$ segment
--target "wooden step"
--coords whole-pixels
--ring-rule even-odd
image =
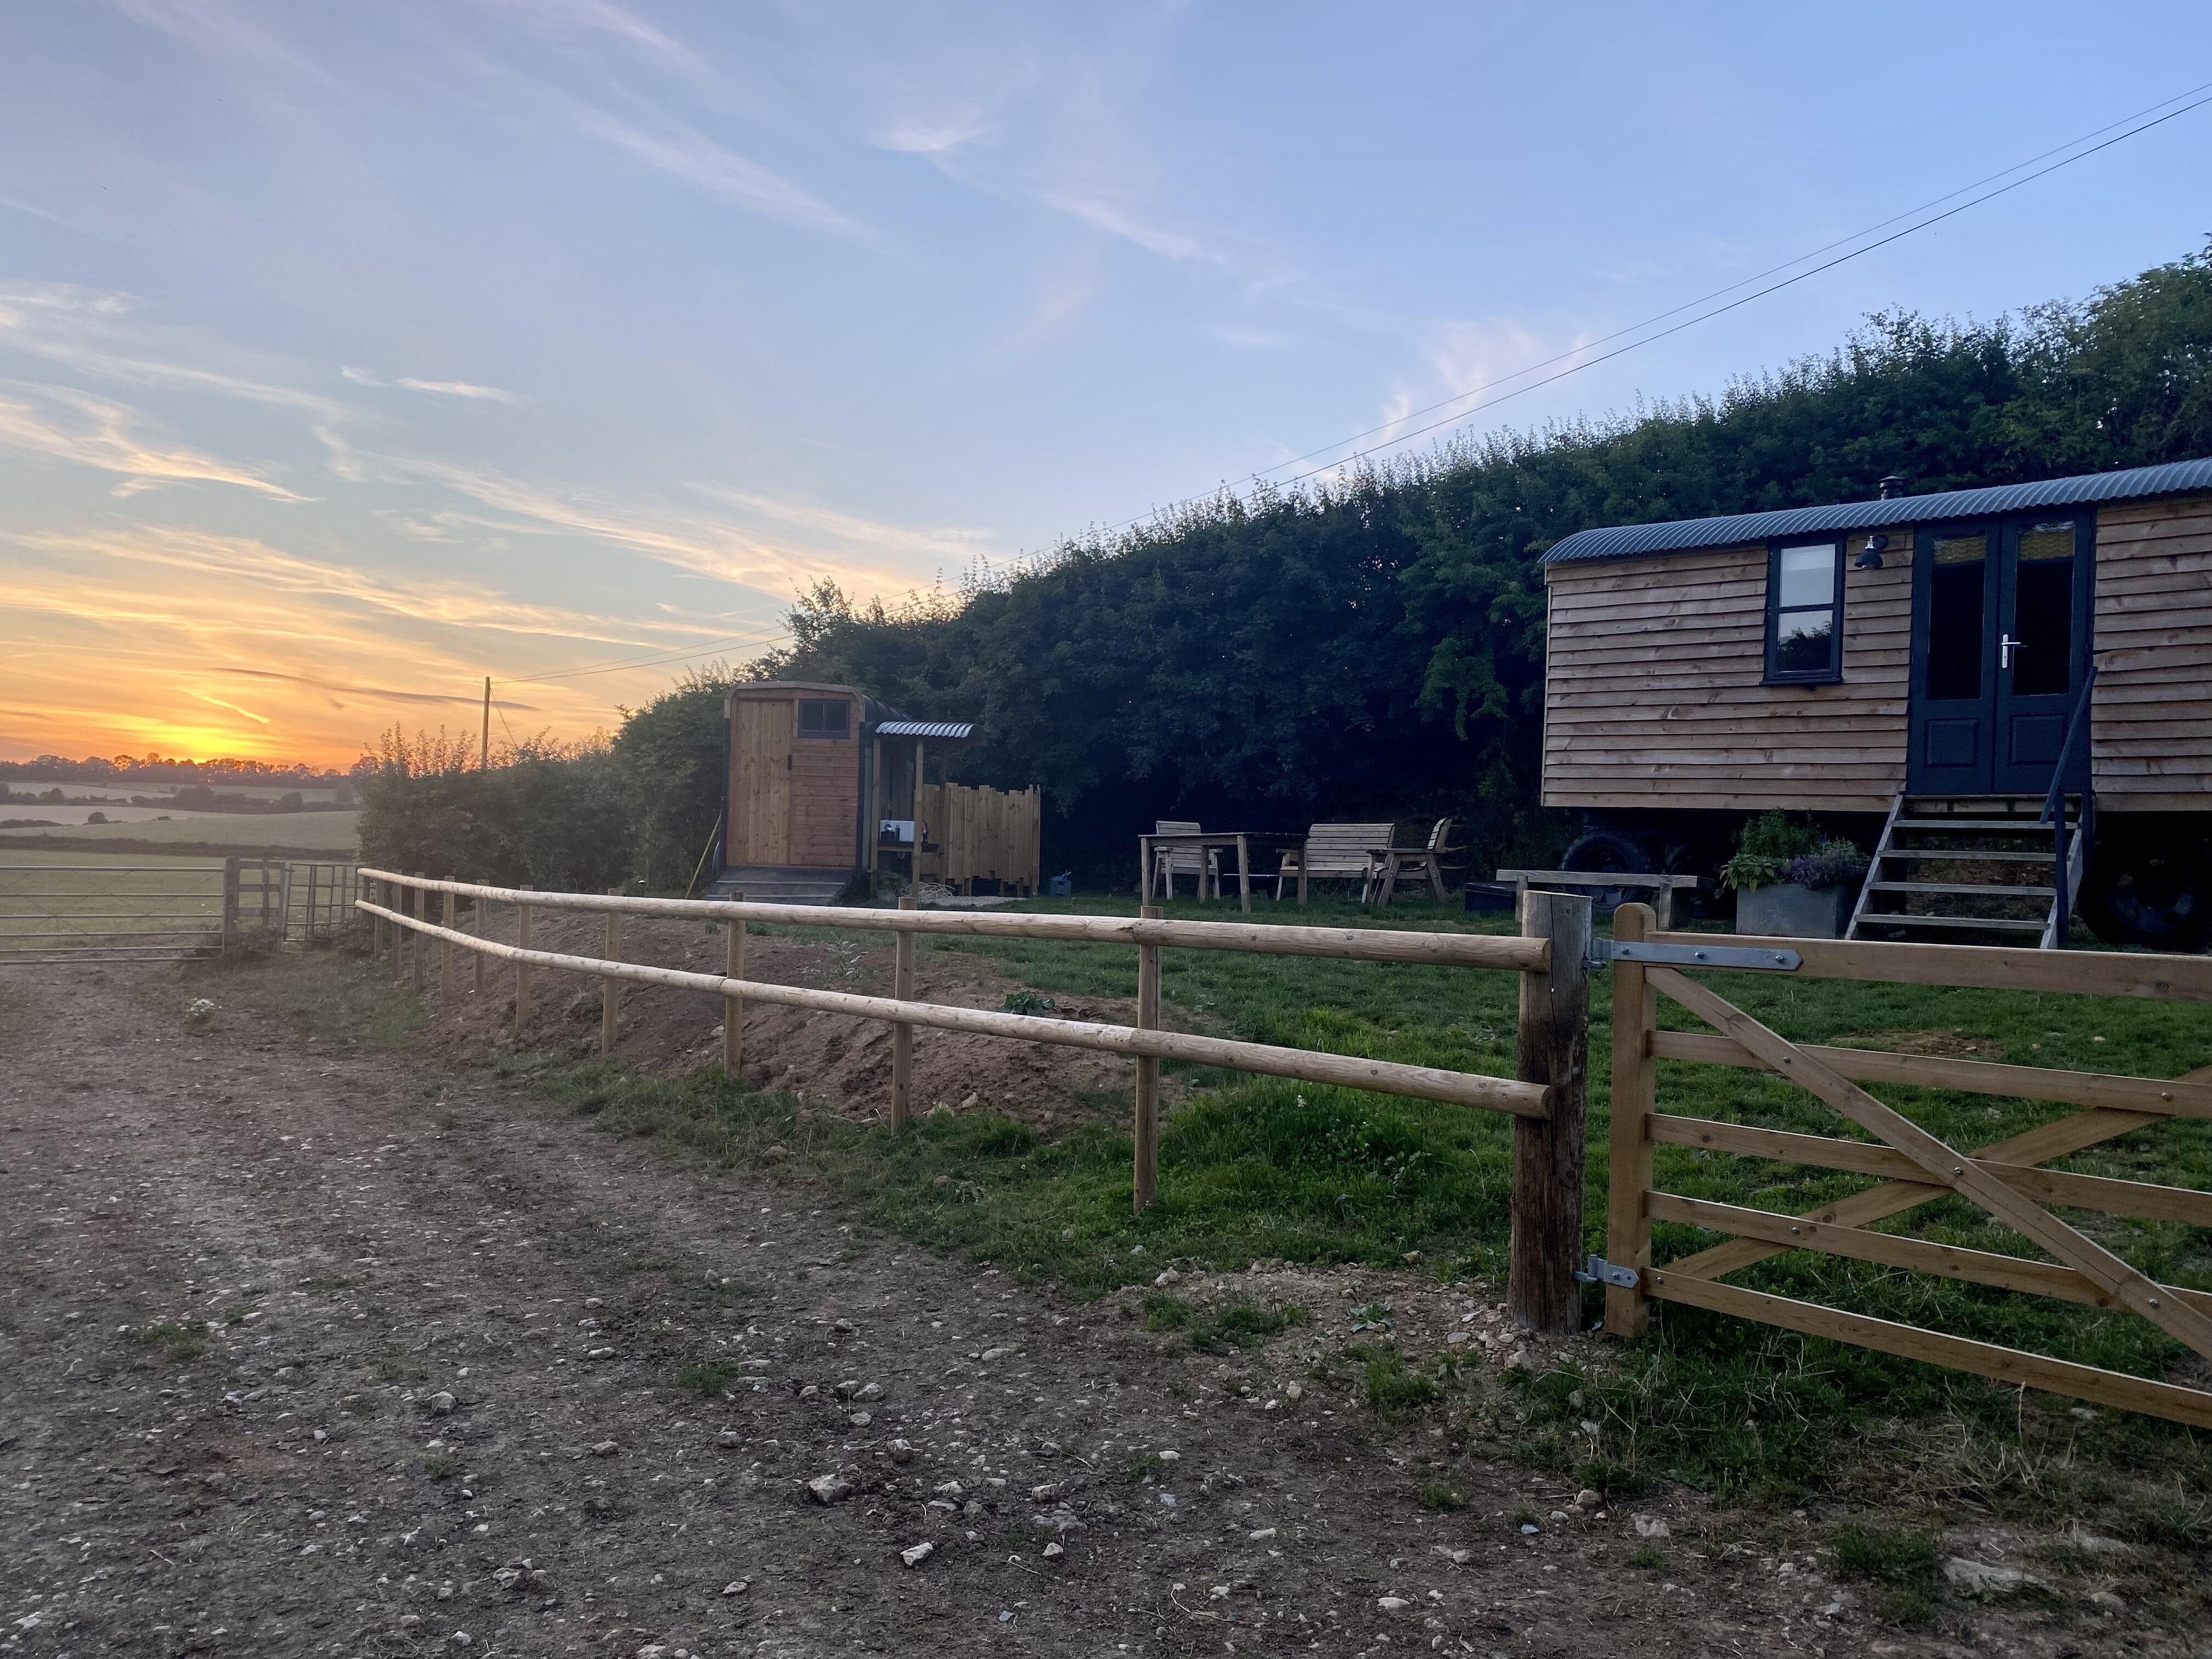
[[[1995,831],[2025,834],[2033,832],[2049,834],[2057,827],[2052,823],[2030,819],[1900,819],[1891,826],[1895,830],[1949,830],[1989,832]]]
[[[2057,855],[2052,850],[2025,851],[1975,848],[1887,848],[1875,856],[1880,859],[1914,859],[1958,862],[1993,861],[2022,862],[2032,861],[2054,862]]]
[[[2047,925],[2046,920],[2031,920],[1895,915],[1868,913],[1860,917],[1862,926],[1900,926],[1911,927],[1939,927],[2027,931],[2042,934]]]
[[[1869,884],[1869,891],[2002,896],[2033,897],[2048,900],[2055,896],[2055,888],[2048,886],[1983,885],[1944,883],[1878,881]]]

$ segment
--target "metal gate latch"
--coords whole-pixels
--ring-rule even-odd
[[[1631,961],[1660,965],[1795,971],[1802,966],[1802,953],[1790,949],[1650,943],[1637,940],[1616,940],[1601,938],[1591,940],[1589,966],[1594,967],[1613,961]]]
[[[1638,1273],[1635,1268],[1614,1265],[1595,1253],[1588,1257],[1584,1269],[1573,1274],[1577,1282],[1597,1283],[1632,1289],[1638,1284]]]

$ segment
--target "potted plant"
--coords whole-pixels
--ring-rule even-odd
[[[1745,934],[1787,937],[1841,938],[1869,863],[1852,841],[1822,837],[1812,825],[1792,823],[1780,811],[1770,811],[1746,823],[1735,854],[1722,867],[1721,883],[1736,892],[1736,931]]]

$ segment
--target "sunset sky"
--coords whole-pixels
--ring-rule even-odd
[[[0,757],[135,752],[347,763],[390,724],[474,730],[483,675],[496,682],[495,737],[610,728],[690,661],[750,656],[776,638],[794,592],[825,575],[861,596],[924,587],[1290,463],[1370,428],[1404,434],[1422,409],[1737,282],[2185,91],[2212,71],[2212,9],[2194,5],[820,5],[464,0],[311,6],[231,0],[58,0],[0,10]],[[1474,416],[1477,428],[1632,409],[1826,348],[1875,308],[1983,316],[2112,281],[2200,247],[2212,226],[2212,109],[2193,113],[1809,282]]]

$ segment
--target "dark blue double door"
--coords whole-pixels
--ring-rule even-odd
[[[2095,515],[2087,511],[2074,516],[2021,519],[1921,530],[1914,549],[1908,787],[1915,794],[2042,795],[2050,788],[2089,660]],[[2085,739],[2068,758],[2069,793],[2086,787],[2089,757]]]

